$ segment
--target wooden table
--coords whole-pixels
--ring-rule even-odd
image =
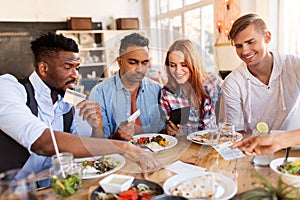
[[[252,183],[257,179],[253,176],[254,172],[258,172],[265,177],[276,186],[279,176],[268,167],[259,167],[251,165],[251,157],[247,156],[243,158],[227,161],[222,158],[212,147],[203,145],[196,144],[186,140],[186,136],[181,138],[178,138],[179,142],[175,147],[162,151],[154,153],[155,158],[161,162],[163,166],[167,166],[178,160],[205,168],[210,172],[220,173],[233,179],[236,183],[238,187],[238,194],[253,188]],[[98,183],[101,178],[82,180],[82,186],[75,195],[65,199],[85,200],[89,199],[89,195],[98,185]],[[158,183],[162,186],[165,181],[172,176],[176,174],[163,168],[149,175],[148,180]],[[139,166],[127,160],[124,167],[115,173],[132,175],[141,180],[141,173]],[[42,199],[56,199],[50,188],[45,190],[39,191],[39,195],[42,195]],[[300,157],[300,150],[291,150],[290,155]],[[284,157],[285,152],[282,150],[275,153],[275,158],[280,157]]]

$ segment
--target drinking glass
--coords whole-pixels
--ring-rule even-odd
[[[215,129],[211,129],[208,131],[212,134],[211,135],[210,141],[211,145],[217,145],[219,140],[220,134],[219,130],[216,128]]]
[[[210,123],[208,125],[208,127],[207,127],[211,135],[210,136],[210,144],[213,145],[217,145],[219,140],[220,134],[218,127],[213,117],[211,117]]]
[[[227,135],[231,135],[231,136],[236,134],[235,130],[235,126],[231,123],[227,122],[219,122],[218,125],[219,131],[220,129],[221,134]]]
[[[256,166],[263,166],[261,167],[267,166],[265,167],[269,166],[269,165],[274,158],[274,153],[272,153],[268,154],[255,156],[252,157],[251,164],[255,165]],[[252,130],[252,135],[255,136],[255,135],[259,135],[259,132],[255,129]]]
[[[230,141],[235,142],[236,140],[236,136],[237,136],[235,131],[235,127],[232,123],[224,122],[220,122],[219,121],[218,126],[220,132],[220,136],[221,134],[224,138],[225,135],[227,139],[228,137]]]
[[[0,173],[0,200],[36,200],[37,198],[36,192],[35,175],[33,171],[26,170],[22,169],[13,169]]]
[[[50,173],[51,187],[56,196],[61,198],[70,196],[76,193],[79,188],[81,180],[81,172],[80,167],[73,162],[73,154],[71,153],[65,152],[59,154],[59,158],[57,155],[52,156],[52,166],[49,171]]]
[[[57,155],[53,155],[51,158],[52,165],[61,165],[63,167],[67,167],[73,163],[74,157],[72,153],[68,152],[62,152],[64,153],[59,153],[59,158]]]

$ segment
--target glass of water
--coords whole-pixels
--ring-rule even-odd
[[[219,121],[218,126],[220,133],[221,136],[222,134],[222,137],[225,137],[229,139],[230,141],[235,142],[236,140],[236,136],[237,136],[235,131],[235,127],[232,123],[224,122],[220,122]]]
[[[208,129],[210,133],[210,144],[213,145],[217,145],[219,140],[220,134],[219,129],[215,121],[215,118],[213,117],[211,117],[210,123],[208,125]]]
[[[269,166],[269,165],[274,158],[274,153],[272,153],[268,154],[255,156],[252,157],[251,164],[255,165],[256,166],[260,166],[264,167],[265,165],[265,167]],[[255,129],[252,130],[252,135],[255,136],[261,134]]]
[[[26,170],[22,169],[13,169],[0,173],[0,200],[36,200],[37,198],[36,192],[35,175],[33,171]]]

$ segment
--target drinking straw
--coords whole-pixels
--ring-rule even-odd
[[[48,120],[49,129],[50,129],[51,136],[53,143],[56,155],[57,155],[58,161],[60,165],[62,173],[62,176],[65,177],[66,177],[66,176],[61,164],[61,159],[59,153],[58,147],[55,137],[52,126],[50,120]]]

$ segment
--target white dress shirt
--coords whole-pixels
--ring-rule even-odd
[[[26,104],[27,98],[27,94],[23,85],[19,83],[17,79],[14,76],[7,74],[0,76],[0,129],[20,143],[23,146],[28,149],[31,154],[29,158],[23,167],[33,170],[37,173],[51,166],[51,160],[49,157],[41,156],[31,152],[31,146],[41,135],[48,126],[48,119],[52,123],[53,130],[62,131],[64,130],[63,123],[63,114],[67,113],[71,109],[72,105],[63,101],[61,96],[58,96],[58,99],[53,106],[50,94],[50,89],[39,77],[35,71],[30,75],[29,79],[33,86],[35,96],[38,106],[38,118],[34,115]],[[83,124],[88,122],[84,122],[77,116],[75,116],[71,127],[71,132],[77,134],[77,130],[75,124]],[[90,136],[91,131],[90,126],[85,126],[90,128],[89,130],[84,130],[86,136]]]

